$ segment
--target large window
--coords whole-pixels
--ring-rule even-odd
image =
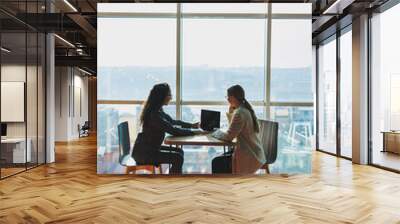
[[[319,46],[318,51],[318,62],[319,67],[318,76],[319,83],[318,84],[318,103],[319,111],[318,136],[318,143],[319,149],[325,151],[336,154],[337,145],[336,144],[337,129],[336,120],[336,95],[337,91],[336,80],[337,75],[336,66],[336,51],[337,53],[335,36],[329,41]]]
[[[271,102],[306,102],[312,104],[314,95],[313,96],[313,91],[311,65],[311,58],[312,50],[309,41],[311,38],[311,22],[307,19],[272,19],[272,25],[271,62]],[[296,33],[296,35],[291,34]]]
[[[312,31],[311,30],[311,21],[306,18],[283,18],[277,19],[273,16],[271,23],[271,56],[270,103],[270,114],[269,118],[279,122],[279,136],[278,141],[279,147],[277,163],[273,167],[276,172],[287,173],[306,173],[311,172],[311,157],[314,135],[313,118],[314,114],[313,109],[313,102],[314,98],[312,68],[312,47],[310,43]],[[297,4],[272,4],[272,15],[300,13],[307,9],[307,5]]]
[[[154,84],[162,82],[166,82],[170,84],[173,91],[175,93],[176,55],[176,19],[166,18],[98,18],[98,28],[99,43],[110,42],[110,44],[103,44],[99,45],[99,77],[102,81],[98,82],[98,98],[104,100],[145,100],[149,91]]]
[[[372,155],[372,163],[381,166],[397,170],[400,170],[399,142],[400,118],[400,105],[399,101],[400,89],[400,65],[399,61],[400,43],[399,44],[400,34],[397,29],[400,18],[400,5],[397,5],[380,14],[376,14],[371,18],[372,25],[371,29],[372,33],[372,66],[371,89],[371,115]]]
[[[317,47],[318,83],[318,115],[318,125],[318,136],[317,143],[319,151],[327,152],[348,159],[352,159],[352,100],[353,96],[352,91],[352,81],[353,77],[352,66],[352,24],[345,27],[334,35],[321,42]]]
[[[199,18],[184,18],[182,25],[182,67],[182,99],[185,101],[225,101],[226,89],[235,84],[240,84],[246,91],[246,96],[249,100],[256,101],[262,101],[264,97],[264,72],[265,57],[264,53],[265,39],[265,19],[221,19]]]
[[[122,169],[116,160],[118,151],[116,125],[128,119],[132,144],[140,130],[139,117],[140,111],[150,89],[155,83],[168,82],[172,88],[174,99],[168,110],[170,115],[189,122],[199,121],[201,108],[221,111],[221,125],[226,128],[228,124],[225,114],[228,108],[225,97],[227,88],[236,84],[242,85],[246,92],[246,97],[254,108],[259,119],[269,118],[281,122],[279,137],[279,152],[292,153],[306,152],[306,157],[310,155],[313,130],[313,102],[311,60],[311,4],[297,4],[293,7],[286,4],[267,4],[263,3],[237,4],[219,3],[221,4],[152,4],[148,6],[144,4],[99,4],[98,27],[98,98],[99,104],[98,127],[98,173],[119,173]],[[184,173],[211,173],[211,160],[223,150],[218,147],[185,147]],[[309,167],[292,163],[294,157],[278,155],[278,162],[272,168],[272,172],[310,172]]]
[[[271,119],[279,122],[278,156],[279,158],[273,167],[277,172],[284,173],[307,173],[311,172],[311,157],[312,159],[311,151],[313,131],[313,124],[314,112],[312,107],[276,106],[278,107],[271,107]]]

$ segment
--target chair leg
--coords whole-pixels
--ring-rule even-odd
[[[266,164],[265,167],[266,173],[269,174],[270,174],[269,165],[270,164]]]
[[[162,171],[162,167],[160,163],[158,167],[159,169],[159,173],[162,174],[163,174]]]
[[[134,166],[126,166],[126,172],[125,170],[126,174],[130,174],[132,171],[134,175],[136,172],[136,167]]]

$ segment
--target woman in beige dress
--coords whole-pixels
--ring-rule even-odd
[[[258,135],[259,129],[258,120],[252,107],[246,99],[244,89],[239,85],[231,86],[227,91],[227,99],[229,103],[229,111],[227,114],[229,122],[229,129],[225,132],[219,130],[213,133],[213,136],[219,139],[227,141],[231,141],[236,138],[237,144],[233,152],[224,154],[213,159],[212,166],[213,173],[223,173],[246,174],[254,174],[265,162],[265,154]]]

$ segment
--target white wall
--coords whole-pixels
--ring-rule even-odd
[[[44,135],[45,133],[44,128],[45,124],[44,115],[44,98],[45,100],[43,85],[44,87],[44,76],[40,65],[39,67],[17,63],[6,63],[1,66],[1,82],[24,82],[26,85],[26,106],[24,105],[21,109],[21,113],[26,113],[26,120],[21,122],[5,122],[7,125],[7,137],[12,138],[24,138],[26,135],[29,140],[30,146],[32,153],[32,161],[35,162],[37,157],[40,163],[44,163],[45,144]],[[13,113],[11,108],[3,107],[1,109],[3,113]],[[7,98],[7,95],[3,95],[2,98]]]
[[[28,73],[28,75],[35,73],[36,75],[36,67],[31,66],[25,67],[25,65],[11,64],[6,64],[1,66],[1,82],[26,82],[25,77],[26,79],[26,70]],[[26,122],[7,122],[7,137],[25,137],[25,130]],[[27,95],[28,97],[27,102],[28,106],[36,108],[37,107],[36,102],[36,89],[27,88]],[[36,113],[34,114],[29,111],[28,115],[27,113],[28,122],[36,121]],[[29,80],[29,85],[36,85],[36,81]],[[28,124],[28,129],[34,125]],[[0,108],[3,110],[7,110],[7,108]],[[28,133],[28,137],[30,137],[29,132]],[[34,128],[36,131],[36,126]],[[34,102],[34,104],[30,103]]]
[[[68,108],[68,102],[69,98],[68,93],[68,87],[70,83],[68,73],[68,67],[56,67],[55,70],[55,141],[68,141],[68,115],[69,117]]]
[[[13,64],[10,64],[6,65],[2,65],[1,68],[1,81],[18,81],[25,82],[26,69],[25,64],[23,65]],[[10,122],[8,123],[7,124],[7,137],[25,137],[25,122]],[[1,110],[5,110],[8,108],[1,108]]]
[[[83,125],[88,119],[88,78],[81,72],[75,68],[69,67],[56,67],[55,98],[55,127],[56,125],[55,138],[56,141],[70,141],[79,137],[78,128],[78,124]]]

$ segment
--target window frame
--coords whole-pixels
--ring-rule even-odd
[[[316,111],[315,115],[316,123],[316,151],[322,152],[327,154],[346,159],[351,161],[352,158],[342,155],[341,150],[341,117],[340,119],[341,110],[340,106],[341,102],[341,89],[340,91],[341,83],[341,54],[340,49],[341,36],[348,32],[352,32],[352,22],[340,30],[323,40],[316,44],[316,68],[315,72],[316,78]],[[336,41],[336,86],[336,147],[336,152],[334,153],[325,150],[319,147],[319,121],[320,123],[319,114],[319,110],[321,109],[319,105],[319,85],[320,81],[319,76],[319,48],[322,43],[325,44],[331,41]]]

